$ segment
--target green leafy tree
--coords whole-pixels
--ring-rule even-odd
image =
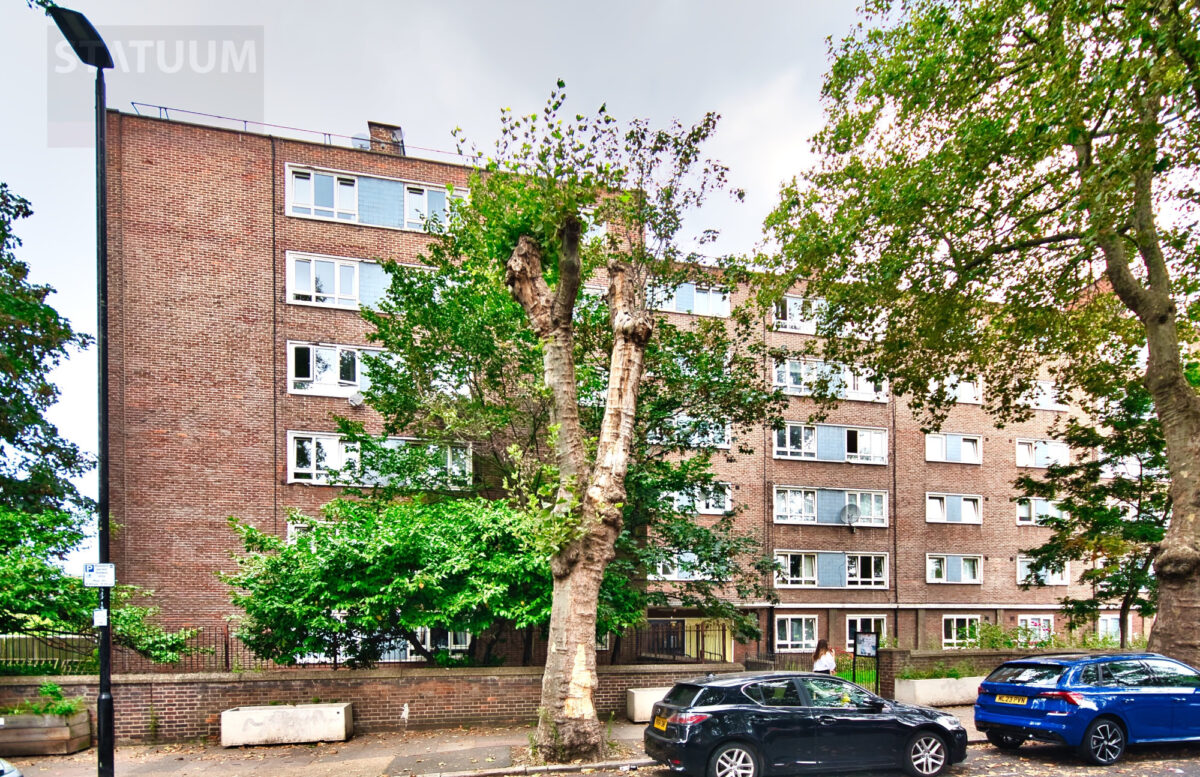
[[[60,394],[58,389],[50,380],[50,373],[72,350],[85,347],[90,338],[75,331],[46,301],[52,287],[28,283],[29,267],[14,255],[21,243],[14,230],[15,222],[33,214],[28,201],[11,193],[6,185],[0,182],[0,394],[5,400],[0,405],[0,506],[31,512],[88,506],[88,501],[80,495],[70,478],[84,474],[91,466],[88,457],[75,445],[61,436],[55,426],[44,415]]]
[[[1076,0],[917,0],[902,3],[868,0],[863,25],[832,49],[833,62],[823,86],[828,121],[813,142],[821,162],[787,189],[767,224],[781,247],[781,283],[807,278],[809,296],[826,300],[820,332],[829,336],[813,349],[833,362],[854,363],[890,381],[935,426],[952,400],[954,379],[984,379],[987,405],[1002,423],[1031,413],[1022,401],[1049,370],[1064,393],[1076,388],[1076,375],[1142,341],[1147,345],[1143,380],[1161,424],[1171,482],[1173,518],[1155,561],[1161,602],[1150,647],[1196,663],[1200,654],[1193,627],[1200,599],[1200,398],[1185,378],[1181,344],[1194,342],[1199,231],[1194,228],[1200,119],[1200,9],[1195,2]]]
[[[762,348],[752,340],[762,323],[746,311],[684,327],[669,326],[655,312],[655,301],[685,283],[728,291],[748,276],[734,260],[699,261],[682,253],[677,241],[684,214],[725,185],[725,168],[702,158],[699,148],[716,126],[711,114],[695,126],[655,130],[638,120],[622,127],[602,108],[594,117],[562,118],[561,83],[542,113],[522,117],[502,112],[501,136],[492,155],[471,178],[469,198],[453,198],[447,225],[430,224],[436,235],[420,270],[393,265],[390,292],[377,311],[367,311],[385,355],[372,361],[369,401],[383,416],[386,435],[415,435],[435,447],[396,446],[344,420],[341,429],[359,443],[359,473],[349,479],[379,484],[372,498],[391,499],[419,492],[450,500],[461,496],[454,476],[431,483],[428,453],[471,442],[474,489],[487,498],[510,502],[528,518],[528,539],[548,563],[552,590],[538,745],[561,758],[597,755],[603,735],[593,705],[596,635],[637,624],[649,603],[679,602],[734,621],[744,635],[754,626],[730,601],[753,591],[763,595],[770,568],[753,539],[735,531],[730,516],[699,523],[687,500],[717,497],[710,466],[719,436],[757,423],[777,410],[779,400],[761,376]],[[676,564],[690,580],[640,583],[662,564]]]
[[[1084,566],[1077,579],[1092,588],[1091,597],[1064,597],[1060,602],[1072,628],[1094,623],[1103,606],[1119,605],[1120,647],[1128,647],[1128,614],[1134,610],[1147,617],[1156,614],[1157,583],[1152,570],[1153,559],[1170,521],[1171,503],[1161,428],[1147,390],[1137,381],[1108,388],[1087,405],[1088,419],[1069,418],[1053,435],[1076,450],[1097,451],[1097,458],[1085,458],[1063,465],[1050,465],[1043,478],[1020,477],[1015,484],[1025,500],[1044,500],[1058,506],[1036,520],[1053,531],[1041,546],[1024,551],[1031,558],[1030,575],[1024,586],[1041,585],[1042,572],[1060,572],[1071,560]],[[1030,501],[1031,516],[1036,515],[1036,501]]]

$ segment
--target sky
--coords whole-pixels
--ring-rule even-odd
[[[108,74],[108,108],[132,112],[135,101],[346,135],[363,133],[368,119],[402,126],[409,148],[454,150],[451,132],[456,126],[485,150],[497,134],[499,110],[539,111],[557,79],[566,80],[569,112],[591,113],[603,102],[616,119],[645,118],[658,126],[676,119],[689,125],[711,110],[723,116],[706,152],[729,166],[731,184],[746,190],[745,203],[722,199],[705,209],[698,227],[716,225],[723,237],[705,253],[751,251],[762,241],[762,221],[776,203],[779,187],[810,164],[809,139],[821,126],[820,83],[828,62],[826,38],[840,39],[856,25],[855,4],[846,0],[746,0],[736,3],[701,0],[608,0],[602,3],[530,0],[440,2],[211,0],[201,3],[78,0],[75,5],[102,32],[118,63]],[[33,280],[56,288],[49,301],[81,331],[95,332],[95,195],[91,71],[74,65],[50,19],[20,0],[1,0],[0,9],[0,71],[7,74],[0,131],[0,180],[33,203],[34,215],[16,227]],[[96,358],[93,350],[75,354],[53,374],[63,394],[49,417],[71,441],[96,451]],[[95,476],[80,482],[86,493],[95,494]],[[182,64],[175,57],[180,48],[192,57]],[[94,559],[86,550],[70,566]],[[206,55],[216,45],[220,66]]]

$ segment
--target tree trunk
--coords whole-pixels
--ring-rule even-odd
[[[1119,648],[1124,651],[1128,646],[1128,621],[1131,604],[1132,592],[1123,599],[1121,608],[1119,612]]]
[[[506,282],[515,299],[522,305],[543,346],[544,381],[554,397],[552,421],[558,425],[556,456],[560,473],[558,510],[564,514],[577,502],[578,534],[552,557],[553,596],[537,738],[540,750],[555,760],[594,760],[602,754],[603,734],[594,706],[594,693],[597,682],[595,645],[598,596],[606,565],[615,555],[615,542],[621,530],[626,474],[633,437],[637,394],[644,366],[644,350],[653,330],[652,319],[645,309],[645,291],[629,264],[619,262],[610,263],[607,299],[614,338],[605,413],[596,445],[594,464],[588,467],[585,442],[579,420],[573,348],[573,310],[580,283],[579,241],[580,223],[570,218],[563,228],[558,288],[552,292],[543,276],[541,247],[532,239],[522,235],[506,266]]]

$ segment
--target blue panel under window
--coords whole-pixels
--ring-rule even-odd
[[[958,495],[945,495],[946,522],[962,522],[962,497]]]
[[[694,310],[695,284],[691,283],[682,283],[676,288],[675,295],[675,310],[678,312],[690,313]]]
[[[950,583],[958,583],[962,582],[962,556],[954,555],[950,555],[946,557],[946,580]]]
[[[948,435],[945,436],[946,446],[946,460],[953,462],[962,462],[962,435]]]
[[[845,504],[845,495],[844,491],[824,490],[817,490],[817,524],[842,524],[841,511]]]
[[[362,262],[359,266],[359,291],[360,305],[368,307],[377,307],[379,302],[387,291],[390,281],[390,277],[379,263],[371,262]]]
[[[844,587],[846,579],[845,574],[845,556],[841,553],[817,553],[817,563],[818,587]]]
[[[404,185],[400,182],[361,176],[358,180],[359,192],[359,223],[382,226],[403,227],[404,203]]]
[[[844,427],[819,425],[816,429],[817,445],[817,459],[828,461],[845,461],[845,442],[846,432]]]

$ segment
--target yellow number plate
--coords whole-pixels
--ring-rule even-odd
[[[1022,705],[1026,705],[1029,698],[1022,696],[1015,696],[998,694],[996,697],[996,702],[1001,704]]]
[[[666,718],[657,715],[654,719],[654,728],[661,730],[666,730],[668,722]]]

